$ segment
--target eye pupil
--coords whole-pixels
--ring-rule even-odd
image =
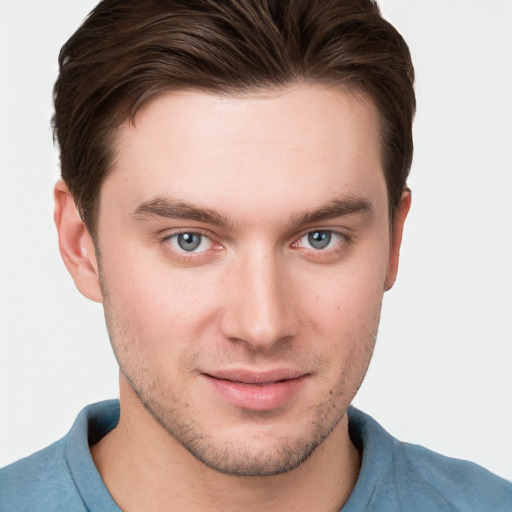
[[[201,242],[201,235],[193,233],[182,233],[177,236],[177,242],[180,248],[186,251],[193,251],[198,248]]]
[[[310,245],[316,249],[324,249],[330,244],[331,240],[331,233],[328,231],[315,231],[308,234],[308,241]]]

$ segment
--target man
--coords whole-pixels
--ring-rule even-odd
[[[102,2],[62,50],[60,76],[55,89],[55,132],[60,146],[63,179],[55,188],[55,216],[63,258],[79,290],[88,298],[103,303],[108,329],[120,369],[120,404],[109,402],[86,408],[67,437],[41,453],[2,471],[1,503],[6,510],[341,510],[508,510],[512,502],[512,486],[480,468],[397,442],[366,415],[348,408],[362,380],[373,350],[383,294],[395,281],[403,225],[411,203],[406,181],[412,158],[413,72],[406,44],[370,2],[268,2],[108,1]]]

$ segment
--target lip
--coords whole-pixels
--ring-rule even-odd
[[[308,376],[305,372],[294,369],[278,369],[261,372],[250,371],[245,369],[231,369],[211,372],[202,374],[216,393],[233,406],[240,408],[257,411],[267,411],[280,408],[290,401],[303,385]]]

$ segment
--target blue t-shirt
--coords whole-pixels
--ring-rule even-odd
[[[469,462],[448,458],[421,447],[400,442],[387,433],[378,423],[365,414],[352,407],[348,410],[350,437],[362,455],[362,467],[355,487],[341,512],[437,512],[441,511],[494,512],[512,512],[512,484]],[[71,512],[121,512],[106,488],[90,456],[89,445],[95,443],[116,426],[119,419],[119,401],[113,400],[88,406],[79,415],[69,433],[62,439],[45,449],[0,470],[0,512],[41,512],[60,511]]]

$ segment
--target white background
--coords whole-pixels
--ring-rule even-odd
[[[413,207],[406,229],[399,280],[385,300],[381,329],[374,360],[355,404],[376,417],[393,435],[452,456],[470,459],[512,480],[512,236],[512,153],[512,2],[508,0],[381,0],[382,12],[398,27],[410,45],[417,71],[418,112],[415,127],[416,151],[410,183],[413,190]],[[94,0],[0,0],[0,466],[40,449],[67,432],[80,408],[88,403],[117,395],[117,371],[104,326],[101,307],[86,300],[77,292],[60,259],[52,219],[52,186],[58,175],[57,153],[53,148],[50,129],[52,85],[56,77],[58,50],[94,4]]]

